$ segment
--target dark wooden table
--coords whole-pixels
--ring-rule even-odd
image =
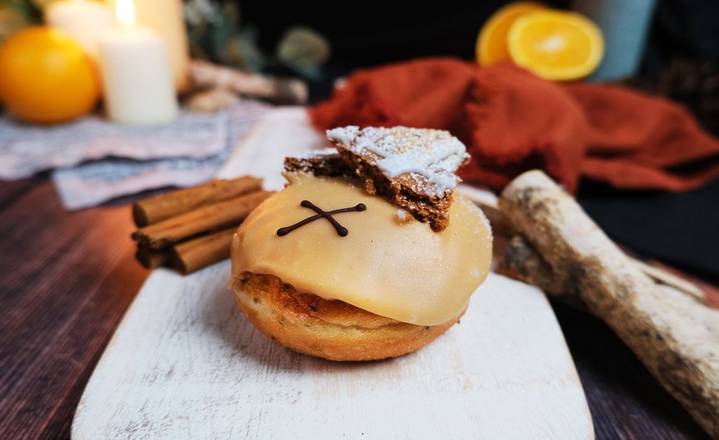
[[[52,184],[45,177],[0,184],[0,362],[0,439],[45,438],[68,438],[75,408],[97,361],[123,314],[149,273],[133,261],[133,246],[129,238],[132,225],[128,207],[123,205],[97,208],[71,213],[64,212]],[[670,439],[707,438],[703,432],[683,410],[652,378],[630,351],[598,320],[562,305],[554,305],[578,369],[593,417],[596,434],[599,439]]]

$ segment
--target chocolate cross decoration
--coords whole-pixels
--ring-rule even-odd
[[[338,209],[330,211],[325,211],[307,200],[303,200],[300,205],[300,206],[311,209],[318,213],[290,226],[279,228],[276,233],[279,236],[283,236],[299,228],[320,218],[324,218],[332,224],[339,236],[343,237],[348,235],[348,230],[338,222],[333,216],[335,214],[350,212],[357,212],[364,211],[367,209],[365,204],[359,203],[352,207]]]

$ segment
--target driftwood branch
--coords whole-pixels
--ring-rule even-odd
[[[504,191],[499,202],[500,210],[527,242],[512,239],[503,260],[503,266],[511,269],[518,276],[539,286],[549,293],[574,298],[592,313],[605,321],[634,352],[656,378],[712,436],[719,437],[719,310],[708,307],[695,297],[670,286],[657,283],[600,230],[575,201],[541,171],[531,171],[515,179]]]
[[[303,104],[307,102],[308,96],[308,87],[303,81],[296,79],[289,79],[275,78],[243,71],[198,60],[192,60],[189,69],[189,75],[193,85],[197,89],[225,89],[242,96],[264,99],[279,104]]]
[[[517,235],[508,240],[496,264],[496,271],[515,279],[537,286],[547,294],[581,310],[587,310],[577,293],[577,287],[572,278],[566,272],[554,270],[531,246],[523,237]]]

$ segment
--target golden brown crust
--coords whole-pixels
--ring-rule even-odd
[[[246,273],[243,277],[235,280],[233,288],[237,302],[243,312],[257,328],[283,345],[299,352],[336,361],[361,361],[385,359],[411,353],[431,342],[454,324],[457,320],[434,326],[418,326],[379,316],[341,301],[323,299],[315,295],[301,293],[275,276]]]

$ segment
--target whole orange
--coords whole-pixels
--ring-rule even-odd
[[[25,121],[37,123],[55,123],[70,120],[90,112],[94,107],[100,95],[100,85],[96,67],[80,45],[67,35],[50,27],[37,26],[25,29],[11,36],[0,48],[0,100],[14,116]]]

